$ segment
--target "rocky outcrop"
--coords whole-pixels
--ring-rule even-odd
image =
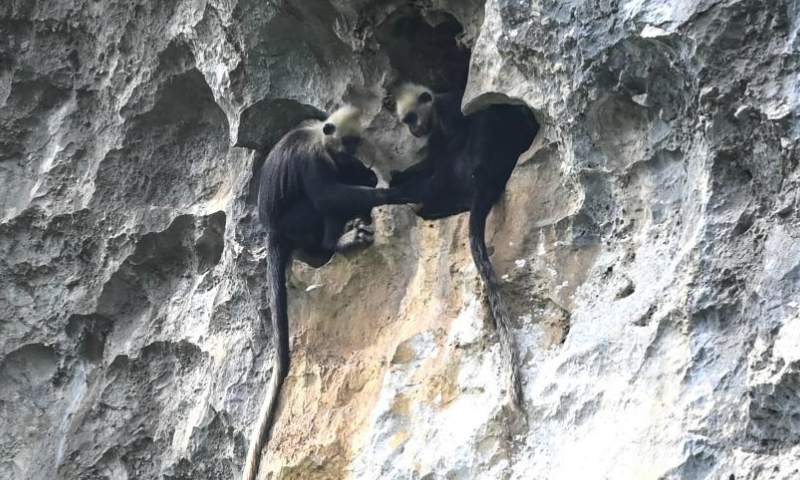
[[[407,206],[376,209],[377,244],[360,254],[337,257],[316,271],[296,261],[290,280],[293,364],[260,479],[793,479],[800,476],[800,235],[797,210],[800,82],[800,7],[788,0],[671,1],[437,0],[421,2],[200,0],[109,2],[9,1],[0,5],[0,242],[0,479],[235,479],[242,468],[251,426],[269,378],[272,352],[263,291],[264,250],[253,212],[253,173],[276,138],[299,121],[353,101],[366,111],[374,144],[369,160],[385,175],[413,162],[418,147],[393,119],[387,94],[398,80],[409,79],[444,89],[466,83],[465,112],[499,101],[526,104],[544,127],[517,167],[502,201],[495,208],[486,234],[512,310],[521,355],[527,425],[508,415],[498,346],[469,253],[465,214],[435,223],[418,220]]]

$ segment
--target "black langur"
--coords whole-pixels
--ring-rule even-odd
[[[359,161],[356,155],[361,138],[361,128],[358,109],[347,106],[338,110],[324,121],[307,121],[285,135],[270,152],[262,168],[259,184],[258,206],[259,218],[266,230],[267,264],[267,287],[271,313],[271,323],[276,346],[275,360],[267,395],[263,402],[251,439],[243,476],[244,480],[252,480],[257,476],[262,449],[269,439],[282,385],[290,367],[289,328],[287,306],[286,273],[293,252],[300,251],[318,265],[325,262],[336,252],[364,245],[372,241],[372,232],[362,217],[369,217],[371,208],[379,205],[407,203],[396,188],[382,189],[372,188],[377,182],[376,176]]]
[[[511,105],[494,105],[466,117],[461,112],[462,92],[435,94],[429,89],[418,85],[410,84],[401,88],[396,98],[396,111],[399,119],[415,137],[426,137],[426,154],[422,161],[401,172],[393,173],[390,186],[401,188],[414,196],[414,203],[418,203],[417,214],[426,219],[438,219],[469,211],[469,238],[472,257],[487,290],[490,307],[499,338],[504,362],[508,371],[508,390],[512,406],[518,409],[522,401],[518,356],[515,341],[510,330],[508,310],[501,297],[499,279],[490,262],[484,236],[486,220],[493,205],[503,193],[507,182],[519,158],[531,145],[539,127],[531,111],[523,107]]]

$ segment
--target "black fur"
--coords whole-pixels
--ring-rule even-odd
[[[355,157],[343,154],[331,156],[322,145],[314,143],[313,133],[306,129],[300,128],[290,132],[274,147],[263,165],[259,185],[259,216],[267,231],[272,237],[291,250],[301,249],[316,254],[331,256],[335,250],[335,245],[347,220],[359,216],[367,218],[372,207],[392,203],[403,203],[396,189],[374,189],[378,177]]]
[[[413,202],[422,205],[416,213],[424,219],[439,219],[470,210],[469,235],[472,257],[487,289],[491,309],[509,371],[509,391],[512,403],[517,408],[521,402],[521,391],[515,342],[509,328],[509,315],[500,295],[499,280],[490,262],[484,238],[486,219],[493,205],[502,194],[520,155],[530,147],[540,127],[528,108],[510,105],[495,105],[466,117],[460,111],[462,92],[434,95],[432,131],[428,134],[426,159],[401,172],[393,173],[390,187],[400,187],[414,197]]]
[[[354,156],[345,154],[330,155],[324,147],[318,133],[307,128],[299,127],[284,136],[268,155],[261,172],[258,203],[259,217],[267,232],[267,284],[272,326],[276,347],[276,356],[268,394],[263,404],[251,443],[244,474],[245,479],[254,479],[257,473],[262,449],[268,440],[274,419],[281,386],[290,369],[289,326],[287,307],[286,272],[294,252],[300,252],[315,266],[326,262],[341,245],[338,241],[348,220],[358,217],[369,219],[372,207],[388,204],[408,203],[398,189],[376,189],[377,177]]]

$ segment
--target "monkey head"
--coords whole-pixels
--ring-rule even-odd
[[[397,96],[396,109],[397,116],[400,121],[407,126],[410,133],[416,137],[423,137],[429,135],[434,125],[434,97],[432,92],[428,89],[422,86],[413,84],[407,84],[401,88]]]
[[[346,155],[355,155],[358,148],[361,142],[361,137],[362,129],[360,119],[360,112],[357,108],[347,105],[338,109],[325,120],[321,125],[322,139],[325,149],[333,156],[345,154]]]

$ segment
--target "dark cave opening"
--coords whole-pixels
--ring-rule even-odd
[[[424,17],[421,11],[409,7],[396,11],[375,28],[375,38],[388,57],[391,65],[398,75],[399,83],[411,82],[426,86],[437,92],[444,92],[462,90],[466,88],[471,51],[456,40],[463,31],[463,27],[452,15],[441,11],[427,12]]]
[[[470,68],[471,50],[459,40],[465,32],[462,24],[451,14],[441,10],[421,10],[413,5],[397,9],[375,28],[375,38],[387,56],[396,76],[387,87],[390,93],[384,102],[384,107],[394,116],[394,100],[391,93],[405,83],[416,83],[427,87],[437,93],[464,92],[467,86]],[[521,100],[496,92],[487,92],[470,100],[469,105],[462,105],[467,116],[497,104],[513,105],[525,111],[525,117],[532,120],[531,124],[519,125],[519,136],[530,137],[529,147],[541,127],[537,114]],[[513,111],[506,107],[505,112]]]

